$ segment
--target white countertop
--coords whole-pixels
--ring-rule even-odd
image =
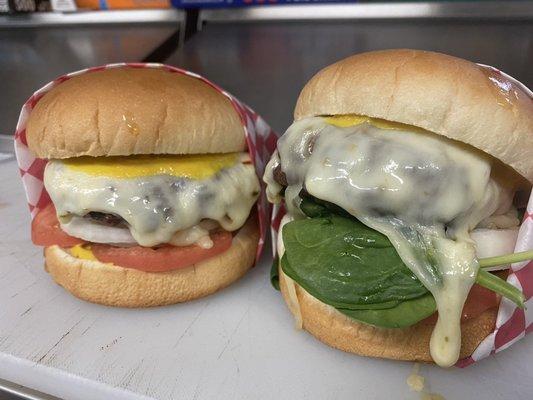
[[[55,284],[44,270],[41,250],[30,243],[29,215],[14,160],[0,164],[0,378],[67,399],[130,399],[141,398],[176,399],[420,399],[420,395],[409,390],[405,382],[414,364],[357,357],[325,346],[306,333],[294,330],[292,319],[279,294],[269,285],[270,261],[267,257],[239,282],[218,294],[185,304],[158,308],[137,310],[109,308],[80,301]],[[531,399],[533,391],[533,337],[527,337],[507,350],[466,369],[453,368],[448,370],[425,364],[420,369],[432,392],[436,392],[448,399]]]

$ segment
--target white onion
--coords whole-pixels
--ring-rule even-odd
[[[70,235],[90,242],[110,244],[125,246],[130,245],[137,245],[137,241],[132,236],[129,229],[125,227],[119,227],[107,226],[87,218],[73,216],[68,223],[61,223],[61,229]],[[213,243],[210,238],[209,231],[219,227],[218,222],[211,220],[203,220],[198,225],[176,232],[169,243],[175,246],[187,246],[196,243],[201,247],[207,249],[212,247]]]
[[[518,228],[514,229],[484,229],[482,228],[473,230],[470,234],[476,245],[476,254],[478,258],[483,258],[499,256],[511,253],[513,254],[518,234]],[[495,270],[507,269],[510,265],[504,265],[487,268],[488,271]]]
[[[115,227],[103,225],[89,219],[76,216],[73,216],[68,223],[61,223],[61,229],[71,236],[77,237],[90,242],[96,243],[119,244],[135,244],[137,243],[131,234],[128,228],[122,227]]]

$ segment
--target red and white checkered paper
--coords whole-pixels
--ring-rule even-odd
[[[262,178],[265,166],[276,145],[277,138],[276,134],[262,118],[249,107],[221,88],[203,77],[195,73],[167,65],[151,63],[118,63],[85,69],[61,76],[37,91],[23,105],[16,129],[15,138],[15,149],[19,168],[32,218],[51,201],[43,185],[43,174],[47,160],[36,158],[28,148],[26,137],[26,123],[31,112],[41,98],[52,89],[75,76],[115,68],[156,68],[165,70],[172,73],[183,74],[198,79],[214,88],[229,99],[240,117],[246,138],[248,150],[263,189],[257,202],[257,207],[260,229],[260,237],[257,250],[256,259],[258,259],[264,246],[266,232],[270,214],[270,206],[267,201]]]
[[[481,343],[470,357],[458,361],[457,367],[466,367],[490,355],[505,349],[522,338],[533,330],[533,261],[512,264],[507,281],[522,291],[526,299],[526,310],[519,309],[513,302],[503,298],[499,306],[495,330]],[[515,246],[515,252],[519,252],[533,249],[533,192],[531,193],[524,219],[519,231],[517,242]],[[285,205],[274,205],[272,213],[271,226],[272,243],[276,243],[281,220],[286,212]],[[516,86],[529,96],[533,101],[533,92],[523,84],[515,79],[493,67],[479,64],[483,68],[490,69],[495,76],[500,75],[514,82]],[[273,244],[273,255],[276,256],[277,250]]]

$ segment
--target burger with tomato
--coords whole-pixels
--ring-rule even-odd
[[[533,102],[517,83],[495,70],[443,54],[412,50],[390,50],[359,54],[340,61],[318,72],[303,89],[296,104],[293,123],[278,141],[277,150],[267,166],[264,178],[271,202],[284,202],[288,211],[280,224],[277,248],[280,259],[272,274],[299,326],[331,346],[361,355],[407,360],[432,361],[446,367],[471,354],[494,329],[498,304],[503,296],[523,308],[524,296],[517,288],[489,270],[493,267],[532,257],[531,252],[506,256],[513,252],[523,209],[533,182]]]
[[[239,279],[253,265],[259,237],[256,215],[251,211],[261,188],[246,148],[245,133],[239,116],[228,98],[201,80],[162,69],[121,67],[79,75],[60,84],[45,94],[32,111],[26,126],[28,146],[37,157],[48,160],[44,172],[44,188],[52,201],[35,216],[32,225],[33,244],[44,247],[46,269],[57,283],[81,299],[107,305],[127,307],[147,307],[187,301],[213,293]]]

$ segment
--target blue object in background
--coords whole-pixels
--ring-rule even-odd
[[[357,3],[357,0],[171,0],[172,5],[176,8],[224,8],[241,7],[262,5],[266,6],[270,5],[291,4],[327,3]]]

